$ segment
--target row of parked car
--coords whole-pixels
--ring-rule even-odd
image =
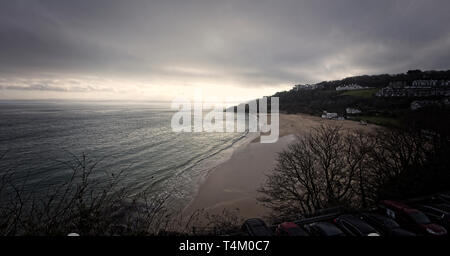
[[[377,208],[370,211],[347,214],[338,213],[321,217],[322,216],[291,222],[285,222],[269,228],[262,219],[250,219],[246,220],[242,227],[243,231],[252,236],[327,236],[331,237],[336,236],[415,236],[420,235],[441,236],[448,235],[447,230],[450,230],[450,193],[442,193],[418,200],[410,200],[405,203],[389,200],[385,200],[380,202]]]

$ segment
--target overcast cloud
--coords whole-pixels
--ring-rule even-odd
[[[46,91],[53,91],[63,94],[69,92],[106,92],[111,93],[148,90],[150,96],[168,96],[172,92],[163,88],[175,87],[211,86],[218,92],[241,93],[266,93],[283,89],[297,83],[309,83],[361,74],[396,73],[418,68],[425,70],[450,68],[450,0],[363,1],[359,0],[299,1],[264,1],[260,0],[246,1],[135,1],[61,1],[16,1],[0,1],[0,76],[1,98],[12,98],[20,94],[9,91],[36,91],[30,97]]]

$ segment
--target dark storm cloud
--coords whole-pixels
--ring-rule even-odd
[[[0,11],[0,73],[5,74],[38,74],[42,72],[73,74],[121,75],[135,77],[176,77],[180,79],[199,78],[221,79],[226,77],[249,86],[285,83],[312,82],[327,78],[337,78],[343,74],[394,72],[403,72],[411,68],[432,69],[446,69],[450,67],[450,14],[450,0],[417,0],[351,1],[347,0],[331,1],[137,1],[55,1],[2,1]],[[28,85],[40,91],[39,86]]]

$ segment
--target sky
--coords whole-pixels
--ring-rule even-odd
[[[274,0],[198,1],[182,0],[178,1],[60,0],[45,1],[31,0],[0,0],[0,99],[113,99],[136,100],[171,100],[176,97],[190,97],[200,88],[204,97],[229,97],[251,99],[290,89],[294,84],[313,83],[364,74],[403,73],[410,69],[445,70],[450,68],[450,0],[309,0]]]

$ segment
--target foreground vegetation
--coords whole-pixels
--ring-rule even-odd
[[[268,177],[267,182],[260,190],[263,195],[259,200],[273,210],[272,218],[278,220],[286,220],[312,215],[320,209],[339,206],[351,209],[364,209],[375,205],[380,199],[395,199],[399,200],[433,193],[446,190],[450,187],[449,159],[450,151],[450,138],[448,133],[439,133],[434,130],[414,129],[381,129],[374,133],[365,133],[361,131],[344,131],[338,126],[323,126],[313,131],[309,136],[300,138],[286,150],[279,154],[277,166]]]
[[[122,182],[127,170],[112,172],[104,171],[100,166],[101,161],[88,159],[85,155],[78,157],[72,154],[72,160],[61,164],[71,169],[71,175],[64,181],[58,184],[47,185],[45,189],[46,193],[37,193],[28,187],[26,178],[17,179],[17,173],[12,170],[3,170],[0,174],[0,236],[32,235],[36,236],[64,236],[74,232],[82,236],[103,235],[166,235],[223,234],[233,230],[243,222],[238,213],[224,210],[221,214],[212,215],[200,210],[195,212],[188,216],[184,216],[169,204],[172,199],[170,191],[164,193],[149,188],[136,194],[134,188]],[[0,160],[5,156],[1,154]]]

